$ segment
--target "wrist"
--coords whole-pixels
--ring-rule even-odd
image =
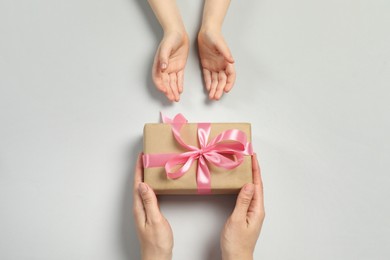
[[[142,260],[172,260],[172,252],[168,253],[158,253],[142,252]]]
[[[253,254],[251,253],[241,253],[243,252],[237,253],[223,253],[222,251],[222,260],[238,260],[236,259],[245,260],[253,260]]]
[[[172,258],[173,244],[167,245],[163,245],[158,245],[141,246],[141,250],[142,260],[167,260],[171,260]]]
[[[201,29],[200,27],[199,33],[203,33],[204,34],[208,33],[219,34],[221,33],[221,26],[220,26],[216,24],[202,24]]]
[[[165,32],[164,33],[163,40],[166,39],[174,39],[176,43],[187,43],[188,45],[189,39],[188,35],[186,31],[176,30],[170,30]]]
[[[188,35],[184,27],[170,27],[166,29],[164,29],[164,37],[168,36],[173,34],[180,37],[180,38],[184,38],[187,39],[188,37]]]

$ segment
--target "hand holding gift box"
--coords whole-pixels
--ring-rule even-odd
[[[233,212],[226,222],[221,234],[220,241],[222,259],[253,259],[253,253],[255,248],[256,242],[261,230],[265,215],[263,199],[263,188],[260,173],[260,169],[257,160],[256,155],[253,155],[253,165],[252,169],[253,183],[249,183],[245,184],[238,195],[236,205]],[[137,231],[141,244],[142,259],[154,259],[167,260],[172,259],[173,239],[173,233],[168,221],[163,215],[159,208],[157,198],[151,187],[142,181],[142,157],[139,156],[134,175],[133,210]]]
[[[253,153],[250,141],[251,134],[250,123],[188,123],[184,116],[179,114],[172,120],[163,116],[163,124],[146,124],[144,130],[144,180],[154,189],[157,194],[194,194],[198,193],[207,194],[218,194],[237,193],[245,183],[252,182],[251,157]]]

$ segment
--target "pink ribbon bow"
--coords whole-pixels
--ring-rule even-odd
[[[211,127],[211,123],[198,123],[198,128],[197,133],[200,147],[196,147],[185,143],[180,136],[180,131],[183,125],[187,123],[186,119],[182,114],[178,114],[172,119],[162,115],[163,122],[171,124],[173,134],[177,142],[188,151],[180,154],[144,154],[143,159],[145,168],[165,166],[165,170],[168,178],[175,179],[179,178],[185,174],[190,168],[193,163],[198,159],[197,176],[197,181],[198,193],[202,193],[207,194],[211,193],[211,184],[210,171],[207,165],[207,161],[219,167],[227,169],[234,169],[242,163],[244,155],[252,155],[253,151],[251,143],[247,142],[247,138],[245,133],[237,129],[232,129],[224,131],[218,135],[208,143]],[[176,171],[173,170],[178,167]]]

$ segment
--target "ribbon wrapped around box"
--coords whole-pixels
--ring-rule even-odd
[[[252,163],[251,156],[253,152],[251,142],[251,127],[249,123],[188,123],[182,114],[178,114],[172,119],[162,115],[163,124],[145,124],[144,131],[144,153],[143,157],[144,167],[144,181],[153,188],[156,194],[237,194],[244,184],[252,182]]]

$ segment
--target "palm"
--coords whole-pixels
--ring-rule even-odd
[[[177,48],[178,49],[173,49],[170,56],[169,57],[168,62],[169,66],[168,67],[164,72],[165,73],[177,73],[180,71],[184,71],[185,66],[188,55],[188,43],[186,43],[182,41]]]
[[[175,33],[171,33],[163,37],[154,59],[152,75],[154,83],[159,90],[165,93],[168,99],[172,101],[179,101],[180,94],[183,90],[184,70],[188,56],[189,44],[188,39],[186,35]],[[162,65],[165,64],[165,67]]]
[[[204,68],[212,72],[218,72],[226,69],[227,65],[229,64],[221,53],[216,46],[216,41],[223,41],[222,35],[217,37],[210,35],[205,35],[203,34],[199,36],[198,42],[199,46],[199,54],[203,70]]]
[[[203,71],[203,75],[206,87],[209,92],[209,98],[212,99],[219,100],[224,92],[230,91],[233,86],[235,79],[234,61],[230,53],[230,51],[225,41],[220,33],[216,32],[205,32],[201,31],[198,36],[198,46],[200,59]]]

